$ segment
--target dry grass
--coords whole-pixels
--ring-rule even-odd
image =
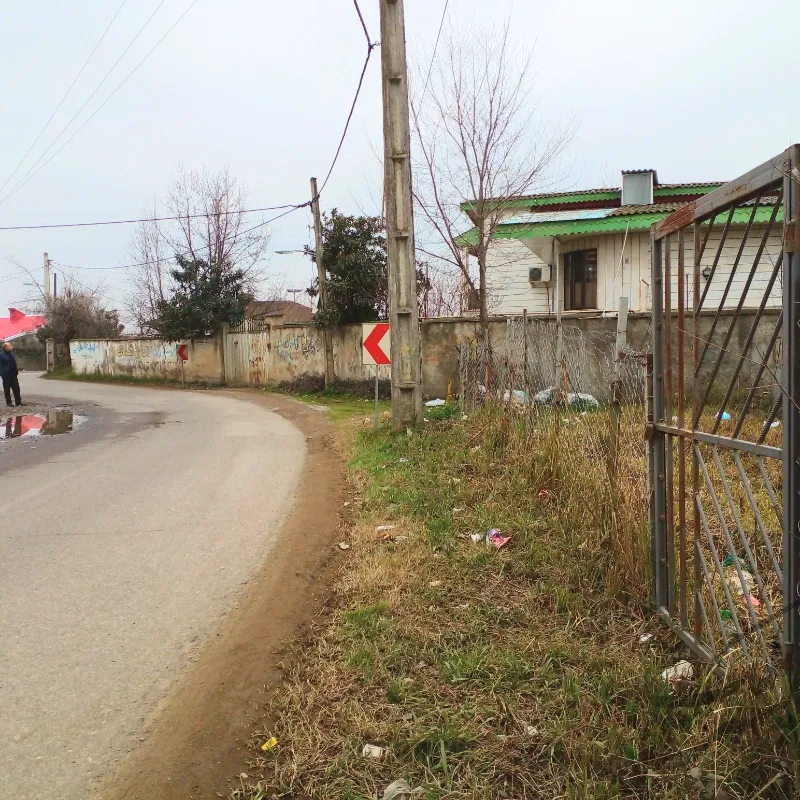
[[[269,708],[270,726],[254,737],[253,762],[232,799],[302,796],[351,800],[380,797],[386,785],[403,776],[427,798],[491,799],[576,798],[792,797],[793,728],[774,682],[724,682],[698,668],[698,679],[671,693],[659,672],[687,654],[666,629],[643,615],[649,564],[640,469],[620,469],[619,506],[611,502],[602,469],[570,469],[582,460],[594,467],[599,453],[587,452],[586,436],[561,431],[558,452],[543,430],[540,447],[530,448],[530,432],[516,416],[485,409],[464,422],[458,417],[430,422],[421,436],[361,432],[353,435],[351,468],[359,510],[348,565],[337,586],[335,616],[317,630]],[[500,552],[473,542],[468,535],[496,526],[514,537]],[[360,755],[365,742],[388,748],[380,762]],[[626,420],[626,435],[641,436],[639,418]],[[258,748],[273,733],[281,744],[265,754]],[[655,644],[639,644],[640,633],[655,632]],[[385,523],[397,526],[388,532],[375,530]]]

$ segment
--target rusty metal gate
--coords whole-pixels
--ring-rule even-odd
[[[778,675],[783,660],[796,698],[800,685],[800,422],[797,405],[800,394],[800,258],[797,220],[800,216],[800,145],[794,145],[779,156],[678,210],[653,229],[651,246],[653,298],[653,355],[649,403],[651,517],[656,611],[694,652],[721,670],[735,670],[745,665]]]
[[[224,359],[226,384],[232,386],[266,386],[270,378],[269,369],[271,343],[270,339],[271,329],[268,323],[259,319],[248,319],[226,331],[224,337]]]

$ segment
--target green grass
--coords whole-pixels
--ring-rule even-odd
[[[274,732],[282,745],[267,755],[254,748],[249,780],[231,794],[233,798],[265,798],[286,794],[311,797],[373,798],[398,776],[423,789],[423,797],[486,800],[497,798],[699,798],[714,774],[730,798],[791,798],[794,745],[798,732],[772,682],[754,677],[725,682],[697,666],[698,678],[682,690],[671,691],[659,675],[664,668],[689,655],[665,627],[645,616],[646,569],[623,585],[611,552],[639,529],[634,515],[613,533],[603,512],[602,469],[582,474],[549,463],[545,453],[525,451],[513,430],[487,412],[471,414],[466,422],[454,408],[412,436],[362,428],[351,439],[350,474],[363,499],[345,571],[337,584],[335,618],[318,629],[312,645],[298,651],[298,661],[267,711],[274,723],[253,740]],[[513,538],[500,552],[468,538],[496,526]],[[377,762],[360,756],[364,743],[385,746],[388,758]],[[568,446],[578,455],[583,441],[567,427]],[[637,637],[647,629],[657,634],[654,645],[640,645]],[[388,522],[396,527],[385,533],[375,528]],[[630,542],[631,558],[639,552],[640,543]],[[636,495],[638,483],[620,486]],[[688,774],[699,768],[702,784]]]
[[[374,399],[368,399],[356,395],[334,391],[303,392],[293,396],[304,402],[315,405],[323,405],[327,407],[329,419],[338,423],[358,417],[374,419],[375,405]],[[386,412],[390,412],[391,404],[387,401],[380,400],[378,406],[384,423],[386,419]]]

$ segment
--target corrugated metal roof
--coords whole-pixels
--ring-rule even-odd
[[[643,205],[628,205],[610,210],[608,216],[625,216],[641,214],[664,212],[671,212],[686,205],[686,202],[666,202]]]
[[[658,212],[625,214],[609,214],[606,218],[594,219],[564,219],[535,224],[503,224],[498,227],[493,238],[497,239],[512,238],[528,238],[621,233],[627,231],[647,231],[652,225],[665,219],[671,211],[663,209],[664,203]],[[732,223],[744,225],[748,222],[751,212],[750,208],[739,208],[734,213]],[[759,223],[768,222],[772,211],[771,206],[762,206],[757,210],[754,222]],[[460,243],[466,246],[474,245],[476,241],[476,229],[472,228],[459,237]],[[727,217],[727,212],[716,216],[714,224],[723,225]],[[783,220],[783,208],[778,213],[776,221]],[[654,206],[640,207],[635,208],[654,208]],[[675,204],[680,207],[686,204]]]
[[[603,218],[612,213],[615,209],[579,209],[544,212],[527,212],[518,214],[503,221],[503,224],[535,224],[554,221],[563,220],[596,219]]]
[[[621,195],[620,187],[605,187],[568,191],[553,192],[520,196],[507,204],[509,208],[527,208],[546,205],[578,203],[605,200],[619,200]],[[723,182],[707,182],[702,181],[689,183],[658,184],[654,186],[654,196],[687,195],[701,195],[707,193],[717,187],[724,185]],[[463,211],[470,209],[471,201],[466,201],[460,205]]]

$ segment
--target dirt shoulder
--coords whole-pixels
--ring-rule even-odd
[[[298,495],[266,563],[247,585],[235,607],[171,694],[141,743],[100,787],[97,797],[118,800],[179,800],[225,796],[231,778],[246,769],[247,741],[267,692],[282,681],[284,649],[323,608],[337,555],[336,534],[340,526],[344,485],[340,457],[335,448],[332,425],[325,414],[286,398],[243,391],[234,393],[243,400],[266,406],[297,426],[307,437],[308,456]],[[264,475],[264,491],[269,491],[270,475]]]

